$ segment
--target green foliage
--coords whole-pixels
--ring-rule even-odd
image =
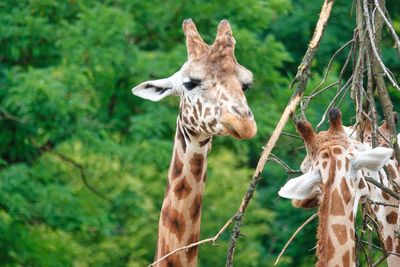
[[[192,16],[205,40],[210,43],[214,40],[216,27],[220,19],[230,19],[237,42],[236,55],[239,62],[254,72],[255,81],[247,96],[257,122],[259,134],[254,139],[239,142],[230,137],[215,137],[209,160],[209,169],[202,214],[202,238],[213,236],[238,207],[266,139],[272,132],[292,92],[288,87],[304,52],[320,8],[320,2],[282,0],[260,1],[180,1],[141,1],[137,0],[99,1],[74,0],[64,1],[43,0],[19,1],[4,0],[0,5],[0,266],[146,266],[154,257],[159,212],[164,194],[178,108],[178,99],[170,98],[156,104],[132,96],[130,88],[144,80],[166,77],[177,71],[187,58],[181,24],[183,19]],[[246,237],[240,238],[236,251],[236,266],[270,266],[293,231],[312,213],[293,209],[288,201],[277,198],[277,191],[287,177],[282,167],[271,162],[266,166],[261,183],[244,219],[242,232]],[[352,37],[354,25],[348,2],[335,4],[333,19],[315,62],[315,72],[309,84],[310,90],[319,84],[328,60],[335,50]],[[310,266],[314,261],[313,251],[316,221],[312,223],[294,241],[282,259],[282,266]],[[304,155],[301,140],[282,136],[273,153],[286,160],[293,169],[297,169]],[[204,245],[200,249],[199,266],[220,266],[224,264],[229,235],[227,230],[218,242],[219,246]],[[313,123],[317,123],[338,87],[334,87],[311,102],[307,114]],[[342,53],[335,62],[324,86],[336,80],[346,53]],[[346,122],[350,123],[354,108],[348,96],[342,104]],[[394,49],[385,49],[384,56],[395,69],[399,67],[393,56]],[[399,9],[395,4],[394,25],[399,28]],[[397,104],[400,98],[394,89],[390,88]],[[288,125],[285,130],[294,134],[293,125]]]

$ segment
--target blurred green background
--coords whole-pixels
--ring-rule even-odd
[[[142,100],[130,94],[132,87],[145,80],[167,77],[179,69],[187,58],[181,24],[184,18],[192,17],[206,42],[213,42],[219,21],[226,17],[231,23],[237,43],[236,54],[238,61],[254,73],[254,84],[247,94],[249,104],[255,116],[259,130],[256,138],[239,142],[230,137],[215,137],[209,159],[209,168],[203,208],[201,238],[213,236],[238,207],[249,182],[263,146],[273,130],[292,92],[288,86],[307,47],[323,1],[295,0],[166,1],[110,0],[99,1],[79,0],[60,1],[46,0],[1,0],[0,5],[0,266],[145,266],[153,260],[157,234],[158,217],[164,194],[178,108],[178,99],[172,97],[157,103]],[[271,266],[282,247],[299,225],[314,212],[293,209],[289,201],[277,197],[278,190],[289,177],[281,166],[270,161],[263,174],[263,178],[246,214],[235,256],[235,266]],[[336,1],[327,30],[312,68],[313,73],[306,94],[318,85],[333,53],[353,37],[354,13],[351,1]],[[280,266],[309,266],[314,264],[316,219],[298,235],[281,260]],[[283,159],[294,169],[298,169],[305,152],[300,139],[282,135],[273,153]],[[224,266],[229,234],[228,230],[218,242],[218,246],[203,245],[200,249],[199,266]],[[307,112],[308,120],[317,123],[338,87],[333,88],[312,101]],[[386,63],[398,78],[400,63],[386,30],[383,54]],[[347,48],[334,59],[326,84],[336,81],[349,49]],[[348,94],[340,106],[345,115],[344,124],[354,123],[354,107]],[[400,5],[394,0],[387,3],[396,30],[400,33]],[[400,102],[400,94],[389,87],[397,112]],[[284,131],[295,133],[290,122]]]

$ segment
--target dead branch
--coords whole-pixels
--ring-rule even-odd
[[[208,243],[212,243],[212,245],[216,245],[215,241],[216,242],[222,234],[232,222],[236,215],[236,214],[230,218],[218,232],[214,237],[212,237],[193,243],[187,245],[176,249],[170,252],[162,257],[156,261],[150,264],[149,267],[154,266],[167,258],[172,255],[178,252],[183,250],[187,250],[193,247],[199,246],[199,245]]]
[[[383,77],[383,72],[386,76],[387,74],[386,68],[383,64],[378,51],[376,47],[379,47],[381,39],[381,35],[383,24],[383,18],[379,15],[375,16],[375,22],[374,20],[375,30],[375,39],[374,37],[371,25],[371,22],[367,0],[363,0],[364,14],[365,17],[367,30],[369,34],[369,42],[373,51],[374,57],[372,57],[372,64],[371,62],[373,76],[375,81],[383,111],[385,116],[386,121],[389,127],[390,133],[390,139],[389,145],[394,149],[395,153],[394,153],[397,161],[400,162],[400,149],[398,145],[396,133],[396,129],[393,110],[393,104],[387,91]],[[396,82],[395,87],[400,90]],[[381,0],[377,1],[381,4]]]
[[[372,31],[371,22],[367,0],[363,0],[364,12],[367,30],[369,37],[372,50],[375,57],[385,75],[390,81],[395,88],[400,91],[399,85],[398,85],[396,81],[388,71],[381,58],[378,51],[376,44],[375,45],[376,38],[374,38],[373,29]],[[381,31],[381,25],[379,30],[375,28],[375,31],[374,31],[376,35],[380,35]],[[383,18],[380,16],[375,16],[377,17],[376,21],[379,18]]]
[[[365,180],[370,183],[371,183],[381,189],[381,190],[395,198],[395,199],[400,200],[400,195],[396,193],[392,190],[388,188],[382,184],[378,182],[374,179],[370,177],[365,176]]]
[[[380,205],[385,206],[397,208],[400,206],[392,204],[381,202],[377,202],[370,199],[367,199],[368,201],[369,202],[376,205]]]
[[[382,17],[382,18],[386,24],[389,29],[390,32],[395,42],[395,46],[400,56],[400,42],[399,38],[396,33],[391,22],[387,19],[382,9],[381,8],[379,3],[378,0],[374,0],[375,4],[375,6],[378,11]]]
[[[303,172],[300,170],[295,170],[291,168],[288,164],[281,159],[275,155],[271,153],[269,158],[268,161],[273,161],[280,165],[285,169],[287,174],[298,174]]]
[[[275,145],[279,137],[291,114],[293,114],[297,106],[300,101],[306,87],[310,73],[309,68],[317,50],[326,26],[334,1],[332,0],[325,0],[322,7],[319,19],[316,26],[314,33],[304,57],[298,68],[298,71],[293,82],[291,84],[291,88],[297,82],[297,87],[285,109],[273,133],[263,151],[258,163],[251,182],[238,210],[237,216],[234,218],[235,224],[234,228],[232,231],[230,243],[228,249],[226,265],[228,267],[233,266],[234,253],[237,240],[240,234],[240,228],[244,213],[254,193],[256,187],[261,177],[262,172],[271,152]]]
[[[318,216],[318,213],[315,213],[307,219],[293,234],[287,242],[281,251],[276,260],[274,264],[274,266],[277,265],[281,257],[284,253],[289,245],[293,240],[298,233],[310,222]]]

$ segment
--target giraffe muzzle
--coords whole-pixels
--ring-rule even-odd
[[[241,118],[231,114],[227,112],[223,112],[221,116],[221,124],[224,126],[224,130],[230,135],[237,139],[248,139],[254,137],[257,132],[257,127],[255,121],[252,117]]]

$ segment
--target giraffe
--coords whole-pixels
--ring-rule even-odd
[[[365,192],[366,188],[361,185],[366,183],[364,177],[358,181],[354,189],[364,191],[358,193],[363,196],[368,193],[367,213],[376,218],[379,229],[378,235],[385,249],[388,253],[387,262],[389,267],[400,266],[400,245],[398,236],[396,234],[396,228],[399,224],[398,217],[400,207],[399,201],[379,188],[372,184],[367,183],[369,191]],[[399,165],[393,155],[386,164],[389,175],[388,177],[384,171],[375,172],[364,169],[362,171],[363,176],[367,176],[373,178],[395,192],[399,193],[400,178]],[[355,126],[349,127],[344,126],[345,131],[357,151],[364,151],[371,148],[372,135],[370,122],[367,119],[364,123],[364,129],[363,136],[364,144],[356,139]],[[316,186],[305,199],[292,199],[293,206],[300,208],[309,208],[319,206],[321,195],[320,187]],[[390,132],[386,122],[384,122],[378,129],[378,144],[383,147],[389,147],[388,143]],[[310,169],[310,159],[306,156],[301,165],[302,172],[305,173]],[[383,203],[391,205],[390,207],[375,203]],[[397,123],[397,115],[395,120]],[[399,206],[397,208],[392,206]],[[367,199],[364,197],[364,201]]]
[[[299,177],[291,179],[280,189],[279,195],[286,198],[300,200],[308,200],[315,191],[320,192],[320,200],[318,213],[319,219],[318,231],[317,260],[316,266],[355,266],[355,233],[354,220],[358,202],[368,194],[368,188],[362,178],[361,168],[365,168],[375,171],[379,171],[393,153],[392,149],[380,147],[363,151],[357,151],[347,135],[342,125],[340,111],[332,108],[329,113],[330,127],[327,131],[315,133],[310,123],[305,120],[301,120],[296,123],[297,130],[305,141],[310,167],[308,172]],[[315,206],[316,203],[308,202]]]
[[[222,20],[218,26],[216,38],[212,45],[206,44],[199,34],[194,23],[190,18],[183,21],[183,31],[186,37],[186,43],[188,58],[179,71],[168,78],[144,82],[132,89],[133,94],[142,98],[157,101],[169,95],[176,95],[180,97],[179,113],[176,124],[176,131],[172,157],[168,175],[166,191],[163,202],[159,221],[156,260],[176,249],[195,242],[199,240],[203,192],[206,178],[207,156],[214,135],[230,135],[237,139],[252,138],[256,133],[257,129],[254,117],[247,103],[244,91],[250,87],[253,77],[251,72],[237,62],[234,54],[235,42],[230,25],[227,20]],[[181,251],[174,254],[162,261],[156,266],[196,266],[198,254],[197,246],[185,251]]]
[[[400,266],[400,240],[398,235],[396,234],[399,222],[400,201],[386,193],[376,186],[372,186],[369,198],[373,201],[368,205],[368,212],[375,215],[378,225],[380,231],[379,236],[383,245],[388,253],[387,262],[389,267]],[[400,193],[400,171],[399,164],[393,155],[386,164],[387,174],[385,172],[381,171],[378,176],[373,174],[368,174],[369,176],[382,183],[387,187],[395,192]],[[388,142],[390,135],[390,131],[386,122],[383,122],[377,131],[381,134],[378,137],[378,145],[384,147],[390,147]],[[366,129],[364,131],[364,138],[368,143],[371,142],[371,127],[369,121],[367,121]],[[394,206],[387,206],[376,204],[377,203],[384,203]]]

